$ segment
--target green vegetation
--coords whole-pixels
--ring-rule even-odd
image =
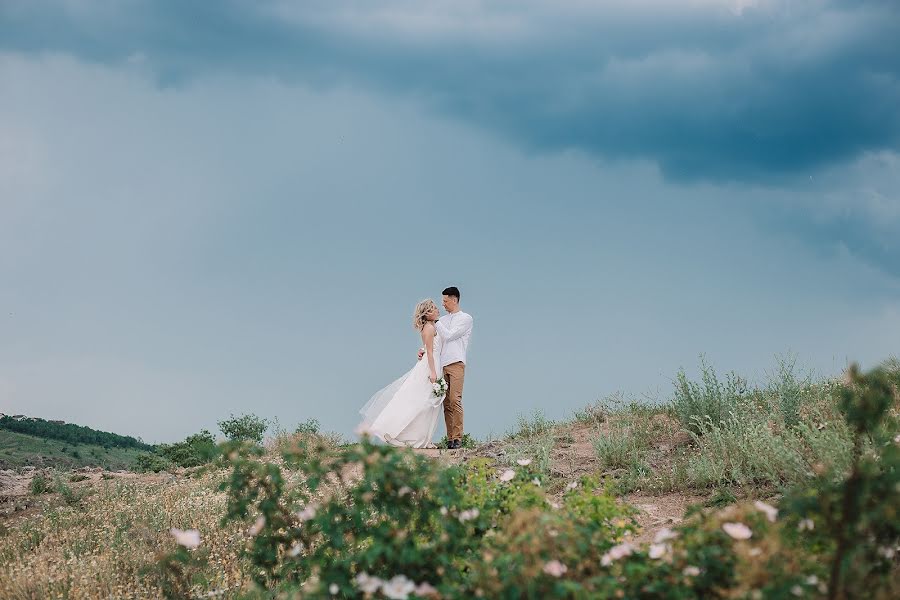
[[[126,436],[95,430],[91,428],[68,423],[58,423],[37,418],[15,419],[9,416],[0,417],[0,429],[47,439],[64,441],[73,444],[97,445],[106,449],[115,448],[146,450],[151,450],[154,446],[142,442],[134,437]]]
[[[240,417],[236,417],[232,414],[229,419],[218,422],[218,425],[223,434],[229,439],[235,441],[250,441],[258,444],[262,442],[265,431],[269,428],[269,421],[252,414],[245,414]],[[318,427],[318,422],[314,421],[315,426]]]
[[[114,471],[129,468],[141,451],[135,448],[104,447],[82,444],[77,446],[58,440],[42,438],[0,429],[0,469],[16,469],[24,466],[51,467],[59,469],[74,469],[86,466],[95,466]]]

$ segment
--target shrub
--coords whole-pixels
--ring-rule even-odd
[[[747,382],[733,372],[727,375],[724,383],[719,380],[713,368],[701,356],[702,383],[690,382],[682,369],[676,376],[675,391],[672,406],[675,414],[684,427],[701,436],[705,428],[702,424],[709,422],[716,424],[739,412],[744,404],[743,400],[747,390]]]
[[[640,446],[640,440],[630,428],[612,428],[607,434],[601,436],[594,440],[594,447],[604,468],[611,469],[629,468],[633,465],[642,461],[643,457],[643,450]]]
[[[461,448],[467,448],[469,449],[478,447],[478,442],[469,433],[464,433],[461,442]],[[438,448],[447,448],[449,440],[445,434],[437,444],[436,444]]]
[[[206,464],[213,460],[217,452],[215,437],[208,430],[203,430],[199,433],[189,436],[183,441],[172,444],[162,444],[157,448],[157,453],[176,466],[188,468]]]
[[[250,441],[258,444],[262,442],[264,433],[268,429],[269,425],[268,421],[253,414],[245,414],[240,417],[236,417],[232,414],[229,419],[218,422],[218,425],[223,434],[229,439],[233,441]]]
[[[89,477],[85,474],[77,473],[79,474],[74,474],[69,478],[70,482],[78,482],[83,481],[89,479]]]
[[[51,492],[52,490],[52,486],[50,478],[40,473],[35,473],[30,483],[30,491],[32,495],[39,495]]]
[[[552,420],[547,419],[542,410],[535,410],[530,417],[522,414],[518,414],[517,427],[508,433],[506,436],[512,439],[527,439],[535,437],[551,432],[555,424]]]
[[[136,457],[132,467],[134,471],[141,472],[153,472],[157,473],[164,470],[171,470],[174,465],[166,458],[154,453],[142,453]]]
[[[318,434],[320,430],[320,424],[318,420],[313,418],[310,418],[305,421],[298,424],[296,428],[295,433],[302,434]]]

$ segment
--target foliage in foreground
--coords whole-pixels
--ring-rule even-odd
[[[301,473],[305,486],[287,487],[281,466],[262,461],[258,447],[234,445],[227,452],[233,475],[223,486],[229,493],[227,519],[251,523],[248,551],[260,589],[300,592],[303,597],[340,597],[640,598],[795,597],[805,595],[836,598],[887,597],[898,580],[900,438],[887,436],[897,428],[888,409],[896,402],[896,385],[883,369],[864,375],[854,368],[842,392],[841,411],[855,443],[849,476],[822,471],[809,486],[795,488],[778,509],[762,503],[733,506],[723,511],[695,512],[677,531],[663,531],[647,549],[630,544],[627,535],[635,528],[628,509],[603,492],[601,482],[587,478],[571,484],[559,506],[544,496],[541,476],[525,458],[514,468],[498,473],[479,460],[464,468],[437,468],[425,457],[367,442],[335,451],[305,446],[284,454],[284,467]]]

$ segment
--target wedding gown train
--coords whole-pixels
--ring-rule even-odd
[[[417,448],[424,448],[430,445],[441,410],[444,397],[436,398],[432,392],[433,388],[429,378],[427,354],[407,373],[375,394],[360,411],[362,417],[361,430],[380,440],[393,445]],[[439,377],[442,373],[439,360],[442,344],[441,336],[435,335],[433,350],[436,371]]]

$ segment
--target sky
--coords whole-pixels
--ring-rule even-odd
[[[253,412],[290,429],[309,417],[349,438],[368,397],[412,367],[420,341],[410,322],[415,303],[455,284],[474,322],[463,398],[466,431],[478,437],[502,434],[536,409],[557,420],[613,392],[644,401],[668,401],[679,368],[696,377],[701,355],[722,374],[731,370],[762,384],[783,357],[795,356],[801,371],[831,377],[853,360],[869,368],[900,351],[900,7],[893,1],[684,0],[494,0],[279,1],[1,0],[0,16],[0,412],[61,419],[154,442],[173,442],[234,414]]]

